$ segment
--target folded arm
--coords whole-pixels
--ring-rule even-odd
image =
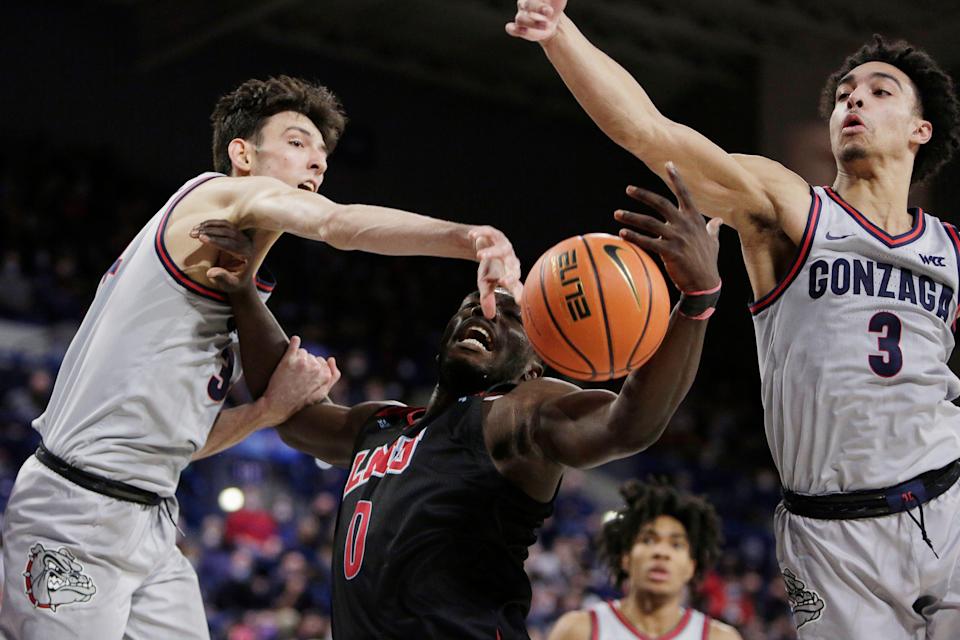
[[[322,401],[327,395],[330,389],[339,379],[340,375],[332,358],[326,361],[314,357],[300,348],[299,338],[295,336],[284,348],[274,370],[267,374],[267,380],[264,384],[265,389],[254,402],[221,411],[216,420],[203,447],[192,456],[194,460],[210,456],[238,443],[255,431],[267,427],[279,425],[303,408]]]

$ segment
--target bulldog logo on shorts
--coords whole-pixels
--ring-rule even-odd
[[[794,615],[796,625],[798,629],[807,623],[817,620],[820,616],[825,603],[815,591],[807,590],[805,583],[798,578],[790,569],[783,569],[782,573],[786,586],[788,600]]]
[[[64,546],[55,551],[45,549],[39,542],[31,547],[27,564],[23,575],[25,579],[25,593],[36,608],[44,608],[56,612],[58,606],[89,601],[96,592],[96,587],[89,576],[82,573],[83,567]]]

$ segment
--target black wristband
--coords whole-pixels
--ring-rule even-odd
[[[688,293],[682,293],[678,306],[678,312],[686,318],[696,320],[706,320],[714,313],[718,301],[720,297],[720,291],[721,285],[718,284],[715,288],[707,291]]]

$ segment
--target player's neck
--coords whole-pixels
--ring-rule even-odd
[[[647,635],[655,638],[665,634],[675,628],[682,618],[684,610],[681,605],[683,593],[666,596],[655,594],[639,592],[634,592],[623,598],[620,602],[619,610],[637,629]]]
[[[911,166],[904,171],[904,167],[879,167],[867,172],[859,172],[840,170],[833,185],[834,191],[876,225],[891,235],[897,235],[908,232],[912,227],[914,222],[908,211]]]

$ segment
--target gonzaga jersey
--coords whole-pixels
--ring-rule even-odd
[[[643,634],[619,611],[620,601],[607,601],[593,606],[588,611],[591,623],[591,634],[589,640],[709,640],[710,618],[698,611],[688,608],[684,609],[681,619],[675,627],[663,635],[655,637]]]
[[[240,374],[238,345],[230,324],[231,309],[224,294],[196,283],[178,269],[166,249],[163,235],[170,215],[177,203],[195,187],[223,174],[205,173],[183,185],[148,223],[103,276],[94,299],[64,358],[46,411],[33,423],[48,449],[71,464],[85,470],[167,496],[174,494],[181,471],[204,442],[228,391]],[[261,291],[271,286],[261,283]]]
[[[959,237],[955,228],[918,209],[912,209],[913,228],[897,237],[888,235],[828,187],[812,189],[812,203],[798,254],[786,277],[775,289],[751,306],[755,324],[767,439],[785,488],[803,494],[820,494],[891,486],[960,458],[960,410],[950,402],[960,394],[960,382],[946,365],[954,346],[953,328],[957,311]]]
[[[362,428],[355,447],[336,527],[333,560],[333,636],[339,640],[438,638],[500,640],[528,639],[524,624],[531,603],[531,586],[523,565],[538,528],[552,511],[552,503],[536,502],[498,473],[482,438],[482,396],[467,396],[427,422],[419,420],[425,410],[394,406],[378,413]]]

